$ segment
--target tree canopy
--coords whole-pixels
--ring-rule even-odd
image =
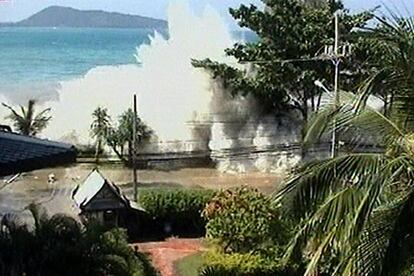
[[[133,151],[133,127],[134,113],[132,109],[129,109],[120,115],[117,125],[111,127],[106,137],[107,144],[111,147],[120,159],[126,164],[131,164],[131,160]],[[153,134],[153,132],[137,115],[136,120],[136,133],[137,145],[139,145],[151,138]],[[127,156],[125,156],[124,151],[127,147]]]
[[[111,124],[110,119],[107,108],[97,107],[92,114],[93,119],[92,123],[90,127],[91,135],[92,138],[95,138],[96,142],[95,157],[96,162],[100,161],[99,160],[99,155],[102,150],[103,145],[105,144],[106,138],[111,127],[110,124]]]
[[[349,150],[334,158],[314,162],[299,168],[287,182],[276,198],[288,206],[299,222],[299,227],[286,254],[286,258],[290,258],[298,253],[308,256],[307,274],[322,273],[329,275],[400,275],[408,268],[413,271],[414,226],[412,222],[414,202],[414,162],[413,95],[412,71],[414,59],[410,58],[414,52],[414,20],[398,17],[378,18],[380,25],[369,34],[376,52],[371,61],[372,75],[362,83],[360,93],[356,94],[342,92],[340,110],[332,104],[326,105],[322,111],[311,117],[304,142],[317,142],[324,133],[331,133],[335,127],[339,135],[351,137]],[[368,101],[370,95],[383,96],[388,112],[382,112],[369,106]],[[373,138],[378,150],[360,147],[359,141],[366,139],[369,134]]]
[[[20,112],[12,107],[4,103],[1,104],[8,109],[11,113],[6,118],[12,121],[15,129],[20,133],[24,135],[36,136],[39,133],[46,128],[49,122],[52,118],[49,114],[51,109],[47,108],[41,111],[36,114],[35,105],[36,107],[36,100],[29,100],[27,106],[28,107],[20,106]]]
[[[237,68],[233,66],[216,62],[209,59],[192,61],[194,66],[207,68],[216,79],[220,79],[227,88],[234,94],[244,95],[251,93],[263,104],[265,112],[280,114],[293,111],[299,111],[303,119],[307,120],[309,111],[316,108],[318,96],[323,92],[314,85],[315,79],[327,83],[332,83],[333,70],[331,60],[320,60],[319,56],[323,51],[325,45],[332,45],[334,40],[334,13],[341,11],[340,30],[343,43],[358,43],[358,29],[366,25],[367,21],[373,17],[370,11],[352,15],[344,7],[340,1],[314,1],[284,0],[269,0],[264,2],[265,8],[261,10],[253,5],[242,5],[236,9],[230,9],[231,14],[241,27],[246,28],[256,33],[258,37],[257,41],[242,43],[236,43],[234,47],[226,50],[226,54],[234,57],[241,63],[246,63],[253,66],[252,70]],[[342,72],[357,70],[353,67],[354,62],[346,62]],[[352,74],[347,74],[347,78],[352,78]]]
[[[113,275],[129,275],[134,276],[155,275],[155,273],[148,273],[148,264],[143,255],[135,254],[128,244],[125,231],[120,229],[108,230],[93,224],[83,227],[78,221],[65,215],[57,214],[50,217],[38,206],[32,204],[28,208],[34,220],[34,227],[28,226],[18,215],[6,214],[1,218],[0,241],[1,248],[0,255],[0,275]]]

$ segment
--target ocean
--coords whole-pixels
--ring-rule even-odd
[[[225,158],[220,160],[220,152],[242,148],[264,150],[275,144],[284,144],[297,138],[297,128],[291,125],[278,127],[274,117],[261,116],[260,106],[253,97],[241,95],[234,97],[223,88],[220,82],[213,79],[208,71],[193,67],[191,61],[195,59],[201,60],[206,58],[231,65],[243,70],[248,70],[245,64],[238,64],[236,58],[225,55],[225,50],[241,40],[250,41],[255,37],[230,30],[218,13],[208,8],[199,16],[177,4],[171,6],[168,12],[168,35],[155,33],[150,30],[123,29],[17,28],[0,28],[0,102],[26,104],[28,99],[39,99],[38,109],[51,108],[51,120],[40,136],[44,138],[62,141],[77,145],[93,145],[94,139],[89,135],[93,111],[98,107],[107,108],[115,126],[120,115],[131,107],[133,95],[138,95],[138,115],[154,132],[151,142],[140,150],[151,153],[194,152],[205,151],[215,153],[221,171],[245,171],[254,168],[266,171],[279,169],[296,160],[289,157],[276,162],[272,156],[262,155],[242,161]],[[13,124],[6,118],[8,111],[0,105],[0,124]]]
[[[149,36],[153,35],[154,31],[145,29],[104,29],[82,28],[37,28],[8,27],[0,29],[0,93],[9,97],[18,99],[23,94],[31,93],[38,94],[49,94],[59,82],[68,80],[85,75],[91,69],[100,66],[109,66],[129,64],[137,64],[135,56],[137,46],[150,43]]]
[[[0,95],[6,96],[10,100],[17,103],[21,103],[32,97],[48,100],[56,95],[60,82],[70,80],[84,76],[91,69],[102,66],[117,66],[131,64],[138,65],[136,57],[137,49],[142,45],[150,43],[150,36],[154,36],[154,30],[146,29],[114,29],[92,28],[50,28],[28,27],[5,27],[0,29]],[[243,33],[235,31],[231,33],[235,40],[242,39]],[[251,32],[244,36],[253,41],[255,37]],[[162,35],[167,38],[167,29]]]

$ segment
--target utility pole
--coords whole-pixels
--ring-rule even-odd
[[[335,68],[334,85],[334,105],[336,112],[340,107],[340,99],[338,85],[339,87],[339,81],[340,65],[341,59],[339,51],[339,15],[337,11],[335,14],[335,35],[334,54],[332,60],[334,64]],[[335,118],[334,117],[333,124],[332,138],[331,153],[331,158],[334,158],[337,154],[337,138],[336,133],[337,123]],[[345,53],[345,47],[344,49],[344,55]]]
[[[340,99],[339,88],[340,66],[342,59],[352,52],[352,47],[350,44],[340,45],[339,17],[339,12],[334,13],[335,27],[335,40],[334,45],[325,45],[324,52],[320,57],[325,60],[331,60],[334,66],[335,71],[334,74],[334,105],[335,111],[338,111],[341,106]],[[338,145],[337,132],[337,122],[334,116],[333,123],[331,145],[331,159],[337,156]],[[329,91],[319,80],[315,81],[315,85],[322,88],[329,93]]]
[[[133,177],[134,193],[134,201],[138,201],[138,185],[137,180],[138,182],[137,169],[136,159],[137,151],[137,96],[138,95],[134,94],[133,99],[133,137],[132,141],[133,145],[132,154]]]
[[[251,72],[254,64],[262,64],[279,62],[280,63],[306,62],[313,61],[320,61],[329,60],[333,63],[335,68],[334,83],[334,102],[335,110],[339,110],[340,106],[339,84],[340,68],[340,64],[343,58],[352,52],[352,46],[348,44],[341,46],[340,43],[340,39],[339,20],[340,12],[338,11],[334,13],[335,29],[335,40],[334,45],[325,45],[323,54],[318,55],[314,58],[310,58],[304,59],[302,58],[286,60],[275,60],[271,61],[267,60],[260,60],[244,61],[251,67],[246,67],[249,69],[248,72]],[[332,158],[336,157],[337,153],[337,123],[334,117],[333,123],[333,127],[331,145],[331,156]],[[318,87],[323,87],[323,89],[329,92],[323,85],[320,81],[316,80],[315,83]]]

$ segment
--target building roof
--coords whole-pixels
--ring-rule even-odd
[[[82,184],[78,185],[73,192],[72,197],[78,207],[82,210],[101,210],[108,209],[129,208],[141,211],[145,210],[137,203],[128,199],[116,185],[102,176],[102,174],[96,169],[94,169]],[[104,194],[105,190],[111,192],[110,196]],[[103,197],[98,195],[103,194]]]
[[[7,131],[3,128],[0,131],[0,176],[10,175],[21,172],[29,171],[42,168],[68,164],[76,161],[76,151],[75,146],[71,145],[19,134]]]

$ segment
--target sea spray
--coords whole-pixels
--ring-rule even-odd
[[[53,120],[44,133],[46,137],[81,144],[92,143],[89,133],[93,110],[99,106],[108,108],[114,122],[123,111],[131,106],[133,93],[138,94],[139,115],[155,132],[156,138],[141,151],[160,153],[204,151],[210,154],[220,171],[238,173],[253,170],[280,172],[297,162],[298,155],[274,150],[277,143],[286,145],[297,140],[298,134],[296,124],[263,114],[260,106],[252,96],[232,96],[224,90],[219,81],[214,81],[206,70],[191,66],[191,60],[209,58],[244,68],[232,58],[224,55],[224,49],[232,46],[234,42],[231,34],[216,12],[207,8],[201,16],[194,16],[184,4],[172,4],[168,12],[169,30],[169,38],[155,32],[148,44],[139,46],[136,56],[137,64],[114,66],[105,66],[94,68],[81,78],[60,83],[59,100],[46,103],[52,107]]]
[[[163,151],[192,150],[192,144],[196,144],[193,137],[197,122],[209,120],[209,107],[212,95],[209,75],[201,69],[194,68],[191,64],[191,58],[201,59],[209,57],[223,61],[229,61],[223,50],[233,44],[231,35],[216,13],[209,8],[199,17],[194,16],[185,5],[175,4],[170,7],[168,19],[169,23],[169,39],[157,33],[151,38],[149,45],[141,45],[137,50],[138,65],[99,67],[88,72],[83,78],[62,83],[59,102],[51,103],[54,113],[54,119],[46,132],[48,136],[58,138],[69,132],[76,131],[82,142],[89,142],[89,127],[93,110],[100,105],[106,107],[112,115],[113,120],[129,107],[134,93],[138,95],[138,108],[140,116],[155,131]]]

